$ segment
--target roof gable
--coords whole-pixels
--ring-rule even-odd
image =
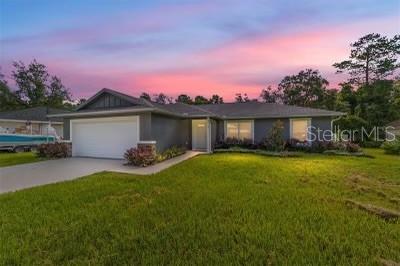
[[[124,94],[108,89],[103,89],[97,93],[83,104],[76,109],[79,110],[92,110],[121,108],[125,107],[140,106],[148,106],[148,104],[142,99],[137,98]]]

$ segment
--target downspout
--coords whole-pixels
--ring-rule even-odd
[[[211,122],[210,117],[207,117],[207,151],[208,153],[212,153],[211,138]]]

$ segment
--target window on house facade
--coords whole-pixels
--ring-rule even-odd
[[[252,121],[227,121],[226,124],[226,138],[245,139],[253,139],[253,126]]]
[[[308,138],[309,134],[308,133],[310,125],[310,119],[295,119],[291,120],[291,138],[296,139],[302,141],[306,141],[310,138]]]

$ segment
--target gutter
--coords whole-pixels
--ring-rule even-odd
[[[32,123],[45,124],[51,123],[52,124],[63,124],[63,122],[55,121],[43,121],[29,120],[25,120],[9,119],[0,119],[0,122],[9,122],[24,123],[28,121]]]
[[[134,109],[114,110],[97,111],[85,112],[77,112],[71,113],[55,114],[49,115],[46,117],[59,117],[63,118],[74,117],[96,116],[98,115],[117,114],[136,113],[154,111],[154,108],[136,108],[138,109]]]
[[[223,116],[217,117],[224,120],[243,119],[264,119],[289,118],[296,118],[323,117],[328,117],[341,116],[345,114],[340,113],[338,114],[330,114],[310,115],[298,115],[282,116],[278,115],[270,116],[232,116],[226,117],[228,116]]]
[[[180,114],[172,112],[155,107],[143,107],[145,108],[128,109],[106,110],[100,111],[78,112],[66,113],[46,115],[50,118],[55,117],[67,118],[72,117],[86,117],[102,115],[123,114],[150,112],[172,116],[182,118],[210,118],[226,120],[241,119],[263,119],[286,118],[292,118],[315,117],[328,117],[341,116],[346,114],[338,112],[330,114],[298,115],[283,116],[279,115],[269,116],[219,116],[210,112],[206,112],[209,114],[198,114],[194,115],[184,114]],[[201,111],[205,111],[200,108],[195,108]]]

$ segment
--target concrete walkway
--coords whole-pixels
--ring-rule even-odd
[[[141,175],[148,175],[157,173],[170,167],[174,165],[184,161],[200,154],[204,154],[204,152],[194,151],[187,151],[186,153],[182,155],[151,166],[145,167],[137,167],[122,165],[122,164],[118,167],[113,168],[108,170],[109,171],[125,173]]]
[[[152,166],[141,168],[125,165],[123,160],[100,159],[90,158],[78,158],[78,157],[46,161],[0,168],[0,193],[4,193],[37,186],[75,179],[84,176],[103,171],[112,171],[132,174],[145,175],[153,174],[159,172],[183,161],[193,157],[202,152],[188,151],[185,154]]]

